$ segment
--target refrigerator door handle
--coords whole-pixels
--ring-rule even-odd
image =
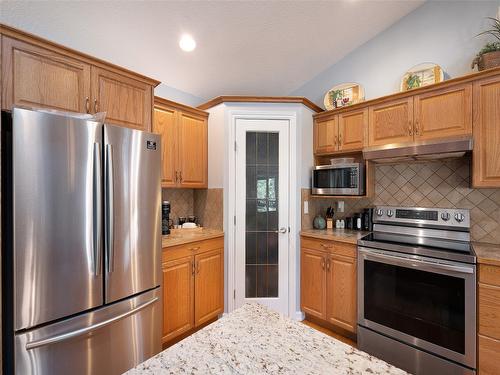
[[[102,225],[101,223],[102,219],[102,215],[101,211],[102,207],[102,184],[101,177],[102,173],[101,168],[101,159],[100,144],[96,142],[94,145],[94,155],[93,178],[93,231],[92,229],[93,237],[94,275],[98,277],[101,267],[101,248],[102,240],[101,242],[102,235],[101,231]]]
[[[44,346],[57,343],[63,341],[91,332],[106,326],[124,318],[134,314],[158,301],[160,297],[154,297],[154,298],[144,303],[129,311],[123,313],[114,317],[92,325],[90,326],[79,329],[43,339],[33,341],[26,343],[26,350],[32,350]]]
[[[106,143],[106,159],[105,163],[106,175],[106,182],[105,186],[106,192],[106,237],[107,269],[108,273],[113,272],[114,266],[114,199],[113,156],[113,150],[112,145]]]

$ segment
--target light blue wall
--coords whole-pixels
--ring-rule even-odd
[[[407,69],[421,62],[433,62],[439,64],[449,76],[454,77],[471,72],[470,66],[472,60],[488,39],[484,37],[478,38],[474,36],[485,29],[489,22],[484,17],[496,17],[500,4],[500,0],[493,1],[428,1],[387,29],[294,91],[289,94],[308,98],[323,107],[323,98],[327,90],[338,83],[349,82],[357,82],[364,86],[366,100],[399,91],[400,79]]]
[[[157,96],[177,102],[195,107],[207,101],[207,100],[194,95],[174,88],[162,83],[156,87],[154,92],[156,97]]]

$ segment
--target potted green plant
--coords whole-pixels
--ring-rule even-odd
[[[487,43],[476,56],[472,63],[472,69],[477,65],[479,71],[495,67],[500,66],[500,20],[496,18],[489,17],[487,18],[493,21],[491,26],[492,28],[481,33],[477,35],[490,35],[499,41],[496,41]]]

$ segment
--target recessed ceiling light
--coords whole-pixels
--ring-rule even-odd
[[[179,42],[179,44],[180,48],[184,51],[189,52],[193,51],[196,47],[196,43],[194,39],[189,35],[187,34],[183,34]]]

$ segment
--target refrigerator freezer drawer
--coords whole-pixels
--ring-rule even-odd
[[[104,374],[109,375],[120,374],[158,353],[161,349],[161,324],[162,304],[161,289],[157,288],[140,295],[61,322],[20,334],[15,336],[15,374],[57,375],[62,374],[82,375],[90,374],[97,375]]]

